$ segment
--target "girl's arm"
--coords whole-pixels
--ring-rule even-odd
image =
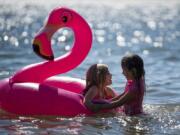
[[[111,99],[111,101],[115,101],[119,99],[120,97],[124,95],[124,93],[123,93],[119,95],[114,97],[114,98]]]
[[[108,96],[109,96],[113,97],[111,99],[111,101],[115,101],[119,99],[124,93],[125,92],[121,93],[123,94],[117,95],[117,93],[115,93],[115,92],[111,87],[107,87],[107,92]]]
[[[99,111],[103,109],[111,109],[121,106],[126,103],[130,102],[132,99],[133,101],[133,99],[135,96],[133,92],[126,92],[128,93],[124,93],[118,100],[113,101],[108,104],[103,104],[96,106],[95,111]]]
[[[98,94],[98,90],[96,86],[92,86],[91,89],[90,87],[84,98],[84,103],[87,108],[94,112],[98,109],[97,108],[96,103],[95,105],[92,101],[97,94]]]

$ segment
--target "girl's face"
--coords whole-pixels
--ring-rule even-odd
[[[106,85],[111,85],[112,83],[112,74],[108,71],[106,75],[105,84]]]
[[[132,74],[126,67],[122,67],[122,73],[126,78],[128,80],[132,80],[133,79],[133,75]]]

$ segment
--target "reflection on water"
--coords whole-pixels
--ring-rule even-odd
[[[46,18],[48,13],[55,7],[59,5],[67,6],[76,10],[87,20],[93,31],[93,46],[88,56],[82,64],[72,71],[65,74],[75,77],[84,78],[85,72],[90,65],[94,63],[104,63],[108,64],[113,75],[113,83],[112,87],[116,89],[119,94],[123,91],[125,80],[121,73],[120,64],[120,60],[123,55],[130,52],[137,53],[143,57],[145,64],[146,73],[147,91],[144,103],[144,109],[146,114],[134,117],[128,117],[121,114],[114,115],[86,117],[82,116],[73,118],[51,117],[28,117],[9,115],[0,113],[0,134],[7,134],[80,134],[84,135],[109,134],[122,134],[126,135],[137,134],[178,134],[180,129],[180,104],[179,100],[180,94],[180,79],[179,75],[180,63],[180,56],[179,54],[180,48],[179,44],[180,40],[180,9],[179,2],[175,0],[165,2],[162,0],[155,2],[148,2],[144,0],[138,0],[135,2],[127,2],[114,0],[110,2],[106,0],[90,1],[85,0],[78,3],[74,1],[68,1],[60,2],[56,0],[46,3],[40,0],[32,1],[14,0],[13,2],[9,0],[4,1],[0,0],[0,77],[1,79],[11,76],[14,72],[26,65],[33,63],[43,61],[33,53],[31,46],[31,42],[36,32],[42,27],[43,23]],[[59,30],[52,38],[53,49],[56,57],[68,52],[72,45],[73,41],[73,32],[67,28]]]
[[[81,116],[72,118],[54,117],[29,117],[17,116],[1,114],[0,121],[0,125],[1,133],[36,134],[73,134],[71,135],[80,134],[84,135],[88,134],[92,135],[99,134],[121,134],[128,135],[136,133],[141,134],[177,134],[179,130],[180,122],[179,111],[180,113],[180,107],[177,105],[145,105],[144,107],[146,112],[149,114],[144,114],[137,116],[131,117],[123,116],[122,114],[112,115],[103,115],[99,116],[87,117]]]

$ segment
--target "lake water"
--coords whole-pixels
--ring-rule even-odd
[[[123,56],[128,53],[137,53],[143,58],[145,65],[147,90],[144,102],[144,110],[147,115],[132,117],[124,116],[119,114],[115,115],[106,115],[90,117],[77,117],[73,118],[53,117],[48,118],[38,117],[32,117],[14,116],[0,113],[0,134],[4,135],[9,134],[43,134],[84,135],[121,135],[165,134],[178,135],[180,131],[180,45],[180,2],[177,0],[159,0],[155,1],[141,0],[124,2],[123,0],[79,0],[73,1],[67,0],[63,1],[59,0],[52,0],[48,2],[41,0],[0,0],[0,79],[10,77],[14,72],[23,67],[30,64],[42,61],[33,51],[31,46],[31,42],[35,34],[40,28],[51,10],[58,6],[66,6],[75,10],[83,16],[91,26],[93,33],[93,46],[87,58],[75,69],[63,75],[71,76],[84,79],[87,68],[94,63],[107,63],[113,75],[113,82],[112,86],[118,93],[122,92],[125,84],[125,80],[120,67],[120,61]],[[73,41],[73,35],[71,30],[67,29],[61,29],[54,35],[52,40],[55,57],[67,53]]]

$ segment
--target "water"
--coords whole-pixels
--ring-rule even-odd
[[[136,134],[179,134],[180,128],[180,72],[180,57],[179,53],[180,49],[180,2],[177,0],[168,1],[164,0],[154,1],[139,0],[126,2],[117,0],[99,0],[67,1],[52,0],[48,3],[41,0],[32,1],[14,0],[0,0],[0,79],[11,76],[14,72],[26,65],[42,61],[39,57],[34,54],[31,47],[31,42],[35,33],[39,30],[48,14],[54,7],[61,6],[66,6],[79,12],[89,23],[93,31],[93,47],[84,62],[75,69],[65,74],[73,77],[84,78],[85,72],[90,65],[94,63],[107,63],[113,75],[113,83],[112,87],[119,93],[123,91],[125,80],[121,72],[120,63],[121,58],[127,53],[131,52],[139,54],[143,58],[145,63],[147,90],[144,102],[144,111],[148,114],[136,117],[128,117],[121,114],[113,115],[107,115],[91,117],[77,117],[73,118],[51,117],[28,117],[8,115],[3,113],[0,116],[0,134],[63,134],[72,135],[76,134],[87,135],[115,135],[123,134],[127,135]],[[53,37],[53,48],[56,56],[62,55],[68,51],[73,41],[72,31],[68,29],[61,29]]]

